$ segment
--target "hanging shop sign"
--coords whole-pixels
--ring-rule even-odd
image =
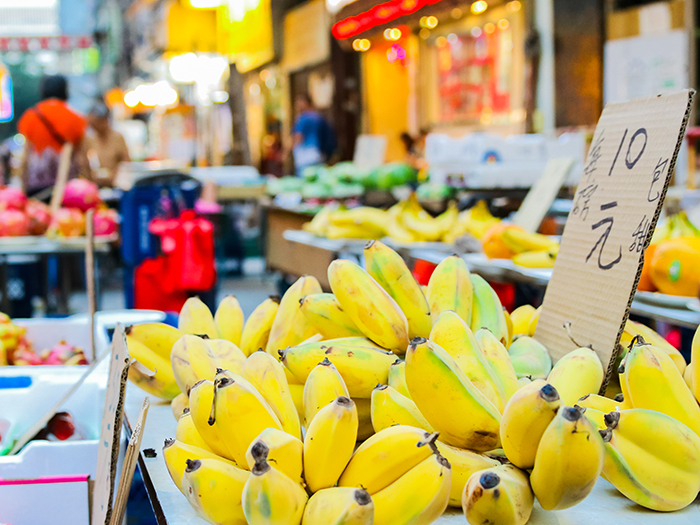
[[[173,53],[202,52],[215,52],[217,46],[216,27],[216,12],[212,10],[196,9],[185,7],[179,2],[172,2],[168,8],[166,21],[167,35],[166,51]]]
[[[286,70],[292,71],[328,60],[330,56],[330,39],[328,35],[329,19],[323,2],[309,2],[289,11],[286,15],[284,21],[284,56],[283,63]]]
[[[0,37],[0,52],[14,51],[27,52],[33,52],[43,50],[63,51],[75,49],[84,49],[92,47],[94,44],[93,37],[89,35],[81,36],[67,36],[45,37]]]
[[[274,59],[273,33],[271,5],[271,0],[228,0],[217,12],[217,23],[218,51],[230,57],[236,64],[238,71],[243,73],[256,68]]]
[[[334,24],[332,28],[332,33],[335,38],[341,40],[353,37],[375,27],[391,22],[403,16],[412,14],[424,7],[438,3],[440,0],[392,0],[377,5],[370,9],[360,14],[348,17]]]

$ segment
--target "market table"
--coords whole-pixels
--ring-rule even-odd
[[[637,506],[620,494],[607,482],[600,477],[590,497],[576,507],[562,511],[545,512],[536,504],[529,525],[590,525],[605,522],[616,525],[697,525],[700,521],[700,503],[696,502],[682,511],[671,513],[659,513]],[[172,482],[162,457],[162,449],[164,440],[175,436],[176,423],[169,404],[152,399],[144,431],[141,450],[152,448],[158,453],[156,458],[144,458],[142,453],[139,462],[142,474],[158,525],[206,525],[206,521],[198,517],[185,498]],[[146,394],[129,382],[127,389],[125,408],[129,421],[134,425]],[[466,521],[462,513],[455,509],[451,509],[434,523],[438,525],[465,525]]]
[[[2,297],[0,304],[0,310],[9,312],[9,302],[7,268],[10,263],[19,264],[27,262],[33,262],[37,258],[45,265],[49,256],[59,256],[84,255],[86,248],[86,238],[67,238],[60,241],[41,236],[31,238],[8,238],[0,241],[0,290]],[[96,239],[94,246],[95,255],[109,252],[109,243],[117,239],[116,235],[101,239]],[[61,288],[66,291],[71,278],[69,271],[64,271],[60,277],[64,284]],[[97,308],[99,309],[100,299],[99,286],[96,282],[96,294]],[[98,258],[95,257],[95,270],[97,276]],[[48,289],[43,292],[48,297]]]

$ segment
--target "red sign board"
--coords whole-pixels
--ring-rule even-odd
[[[349,17],[334,24],[332,28],[332,33],[335,38],[341,40],[353,37],[377,26],[391,22],[400,17],[411,14],[424,7],[435,4],[442,0],[390,0],[390,1],[379,4],[369,10],[354,16]]]

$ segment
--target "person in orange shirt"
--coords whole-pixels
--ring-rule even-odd
[[[68,105],[68,87],[66,78],[60,75],[43,77],[40,88],[41,101],[23,114],[18,124],[18,130],[25,137],[26,141],[21,173],[23,188],[27,195],[42,198],[47,198],[56,181],[61,150],[68,142],[74,146],[68,178],[74,178],[81,174],[90,176],[86,152],[81,147],[87,126],[87,120]]]

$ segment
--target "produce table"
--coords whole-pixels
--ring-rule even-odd
[[[0,310],[8,312],[10,299],[7,288],[8,283],[7,268],[9,264],[20,264],[26,262],[33,262],[37,258],[45,265],[49,256],[85,255],[86,238],[66,239],[62,241],[53,240],[42,236],[36,237],[9,238],[0,240],[0,291],[2,295],[2,300],[0,304]],[[115,236],[106,238],[96,239],[94,246],[95,254],[107,253],[109,249],[109,243],[119,238]],[[63,271],[60,277],[61,282],[61,290],[69,290],[71,276],[68,271]],[[97,307],[99,310],[100,300],[99,286],[96,285],[96,293]],[[95,257],[96,275],[98,275],[97,270],[99,257]],[[44,301],[48,296],[48,290],[44,290]]]
[[[504,282],[524,283],[539,286],[546,287],[552,275],[552,269],[532,269],[515,265],[512,261],[504,259],[489,259],[483,254],[466,254],[462,256],[470,270],[488,279]],[[633,314],[673,324],[679,326],[694,329],[700,324],[700,312],[684,308],[674,308],[653,304],[635,297],[630,312]],[[430,250],[417,250],[410,250],[410,256],[436,264],[440,263],[447,255],[443,253]]]
[[[536,504],[529,525],[590,525],[600,523],[609,523],[617,525],[695,525],[700,523],[700,504],[696,502],[682,511],[671,513],[657,513],[635,505],[621,495],[607,482],[599,478],[591,495],[576,507],[563,511],[545,512]],[[156,458],[141,458],[142,473],[158,525],[206,525],[206,521],[198,517],[185,498],[178,490],[171,480],[162,457],[163,439],[175,436],[176,422],[168,404],[152,400],[142,440],[141,449],[154,448],[158,454]],[[146,393],[129,383],[127,390],[125,409],[129,421],[134,425]],[[455,509],[451,509],[434,524],[439,525],[467,524],[463,514]]]

